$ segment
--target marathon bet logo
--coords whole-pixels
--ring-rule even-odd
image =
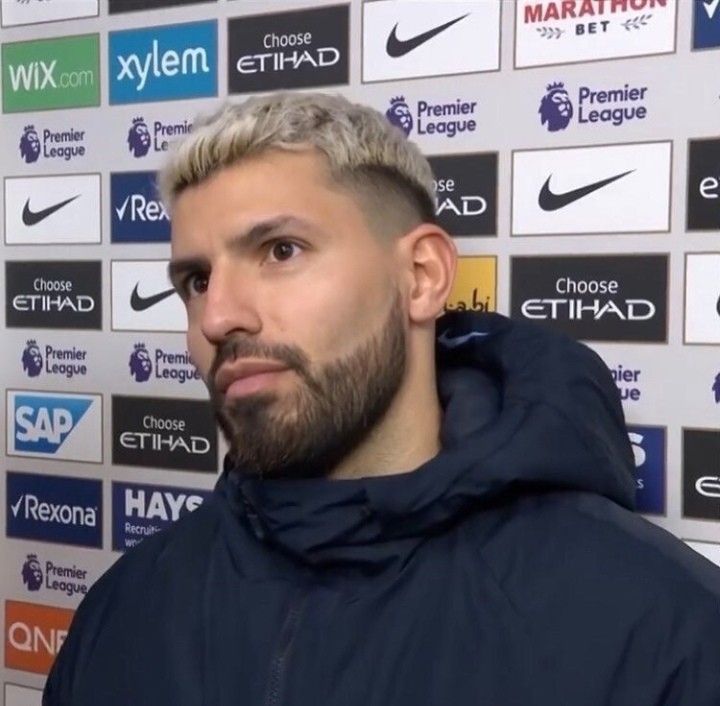
[[[665,514],[665,496],[666,470],[666,431],[663,427],[628,425],[628,435],[631,443],[635,466],[636,490],[636,501],[637,511],[646,514]]]
[[[705,429],[683,429],[683,517],[697,519],[720,520],[720,431]]]
[[[46,128],[38,132],[33,123],[24,127],[20,137],[18,145],[20,156],[27,165],[38,162],[41,156],[45,159],[60,160],[66,162],[86,156],[85,130],[78,130],[72,127],[57,132]]]
[[[2,67],[2,91],[3,113],[17,112],[95,106],[100,106],[99,34],[91,34],[2,44],[0,51]]]
[[[228,93],[242,93],[273,90],[283,88],[300,88],[349,84],[349,4],[278,13],[230,18],[228,25],[229,64]]]
[[[111,210],[111,242],[170,242],[170,222],[167,212],[158,195],[155,172],[147,171],[114,173],[110,174]]]
[[[217,24],[215,20],[129,30],[111,31],[109,37],[110,104],[116,104],[217,96]]]
[[[720,231],[720,139],[695,139],[689,141],[687,200],[687,230],[696,231]]]
[[[697,0],[694,4],[693,31],[693,49],[708,49],[720,47],[720,2],[717,0]]]
[[[88,570],[79,567],[75,564],[58,564],[50,560],[41,561],[35,553],[27,554],[26,559],[21,568],[21,575],[23,583],[28,591],[37,592],[42,589],[52,593],[60,593],[70,598],[74,596],[83,596],[87,594],[89,581],[88,576]]]
[[[518,68],[605,59],[673,53],[675,49],[677,0],[547,0],[540,2],[536,0],[517,0],[516,7],[515,67]]]
[[[102,548],[102,484],[101,480],[8,471],[6,480],[7,516],[7,537],[93,548]]]
[[[493,71],[499,69],[500,0],[425,1],[419,13],[416,5],[390,0],[362,3],[363,25],[362,82],[371,82],[423,77]]]
[[[135,344],[129,359],[129,368],[131,377],[137,382],[146,382],[152,378],[169,381],[181,384],[194,380],[201,380],[201,376],[192,362],[188,351],[178,352],[172,352],[159,348],[152,349],[152,357],[144,342]]]
[[[667,303],[668,255],[595,255],[583,256],[511,257],[511,314],[513,318],[535,320],[579,339],[595,341],[638,342],[667,342]]]
[[[390,99],[390,105],[385,114],[390,123],[403,130],[407,137],[414,132],[417,136],[440,135],[450,138],[455,138],[458,134],[475,132],[478,128],[475,118],[478,102],[474,101],[467,101],[457,98],[453,102],[441,103],[430,103],[424,100],[417,101],[413,111],[403,95]]]
[[[456,275],[451,292],[445,306],[445,311],[467,311],[488,312],[495,311],[496,307],[497,275],[497,258],[493,256],[462,256],[458,258]]]
[[[720,344],[720,252],[712,253],[687,253],[685,257],[685,328],[684,343],[689,344]]]
[[[30,378],[37,377],[44,372],[48,376],[55,376],[69,379],[86,376],[88,372],[86,363],[87,357],[87,350],[79,347],[57,347],[47,344],[42,349],[35,339],[28,339],[22,353],[21,362],[24,373]]]
[[[129,152],[136,158],[145,157],[151,150],[156,153],[167,151],[174,140],[169,138],[178,138],[187,134],[192,130],[192,123],[186,120],[176,123],[167,123],[158,120],[152,121],[152,135],[143,117],[135,117],[127,134],[127,143]]]
[[[217,433],[213,414],[209,402],[197,400],[140,397],[112,396],[113,463],[123,465],[150,467],[207,472],[216,472],[218,466]]]
[[[468,154],[433,156],[428,157],[434,175],[433,184],[436,196],[436,215],[442,227],[454,236],[474,235],[479,236],[493,236],[497,234],[497,187],[498,153],[472,153]]]
[[[112,482],[112,548],[116,551],[125,551],[140,543],[142,539],[165,529],[184,515],[197,509],[206,499],[212,495],[212,491],[165,486]]]

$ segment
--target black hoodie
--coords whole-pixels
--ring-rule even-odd
[[[669,534],[634,514],[633,458],[616,389],[605,365],[590,349],[559,335],[497,316],[455,312],[438,320],[439,395],[444,409],[441,453],[411,473],[347,480],[266,480],[226,466],[210,501],[124,556],[96,583],[78,610],[67,640],[48,679],[43,704],[51,706],[720,706],[720,570]]]

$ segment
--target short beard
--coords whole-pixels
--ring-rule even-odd
[[[313,372],[308,359],[301,349],[291,346],[264,346],[244,337],[229,339],[219,347],[210,372],[208,386],[218,422],[230,447],[230,455],[236,467],[250,474],[271,478],[304,478],[328,476],[338,464],[360,445],[385,415],[402,384],[406,365],[406,343],[402,302],[398,293],[381,330],[345,357],[334,361]],[[272,392],[256,394],[226,402],[214,387],[215,375],[221,364],[239,357],[255,357],[281,361],[299,376],[300,388],[283,400]],[[287,412],[273,412],[273,405],[283,404]]]

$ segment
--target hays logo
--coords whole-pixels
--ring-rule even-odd
[[[75,565],[59,564],[49,560],[45,561],[43,565],[36,554],[28,554],[26,559],[22,566],[21,575],[23,583],[28,591],[37,592],[42,589],[52,594],[59,593],[70,598],[74,596],[80,597],[86,595],[88,590],[88,571]]]
[[[677,0],[609,0],[601,2],[590,0],[518,0],[516,7],[515,68],[671,53],[675,51]]]
[[[464,311],[491,312],[496,310],[497,270],[497,258],[493,256],[462,256],[458,258],[456,275],[451,292],[445,305],[445,311]]]
[[[157,192],[156,173],[149,171],[110,173],[111,209],[111,243],[127,242],[170,242],[170,223],[168,215]]]
[[[699,519],[720,520],[720,431],[704,429],[683,429],[683,517]]]
[[[649,514],[665,514],[665,479],[666,475],[665,428],[657,427],[629,425],[628,434],[634,456],[636,479],[636,504],[638,512]]]
[[[100,395],[87,395],[75,394],[55,395],[47,393],[7,390],[7,455],[28,456],[99,463],[102,461],[102,401]]]
[[[109,32],[110,104],[116,104],[217,96],[217,21],[205,21],[192,23]]]
[[[47,376],[58,376],[67,379],[86,376],[88,372],[86,363],[87,355],[87,350],[72,346],[63,348],[45,344],[43,352],[35,339],[29,339],[21,354],[21,362],[23,370],[27,376],[31,378],[37,377],[44,371]]]
[[[687,197],[687,229],[694,231],[720,231],[720,139],[696,139],[689,142]]]
[[[212,493],[211,491],[163,486],[112,482],[112,549],[118,551],[124,551],[136,545],[144,538],[165,529],[182,516],[197,509]]]
[[[178,123],[167,123],[157,120],[152,123],[152,136],[148,126],[143,117],[135,117],[127,135],[127,143],[129,152],[136,158],[144,157],[151,151],[156,152],[166,152],[175,140],[189,133],[192,128],[192,123],[188,120]]]
[[[57,132],[47,129],[42,129],[42,137],[33,124],[24,127],[18,145],[21,158],[28,164],[37,162],[41,156],[46,159],[60,160],[65,162],[86,156],[85,131],[72,128]]]
[[[694,4],[693,37],[693,49],[707,49],[720,47],[720,0],[695,0]]]
[[[6,511],[8,537],[94,548],[102,548],[102,484],[100,480],[13,472],[8,471],[6,485],[7,506]]]
[[[151,378],[183,384],[191,380],[200,381],[201,377],[191,360],[188,352],[169,352],[159,348],[153,349],[153,358],[143,342],[135,344],[129,359],[129,368],[131,377],[137,382],[146,382]]]
[[[462,74],[497,70],[499,66],[501,0],[425,0],[421,12],[411,3],[400,3],[393,0],[378,0],[373,2],[362,3],[363,34],[362,41],[362,82],[372,82],[433,76]]]
[[[720,252],[713,253],[688,253],[685,257],[685,329],[684,342],[688,344],[720,344]]]
[[[429,103],[423,100],[417,101],[414,111],[402,95],[390,99],[390,105],[385,114],[390,123],[399,128],[408,136],[413,132],[418,136],[444,136],[448,138],[453,138],[462,133],[468,133],[477,131],[477,123],[474,118],[477,108],[477,102],[458,99],[448,103]]]

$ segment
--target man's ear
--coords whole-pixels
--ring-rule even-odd
[[[454,281],[457,261],[457,250],[455,244],[446,231],[436,225],[424,223],[405,234],[397,242],[397,254],[402,271],[402,280],[407,298],[408,315],[411,321],[420,324],[431,322],[442,314]]]

